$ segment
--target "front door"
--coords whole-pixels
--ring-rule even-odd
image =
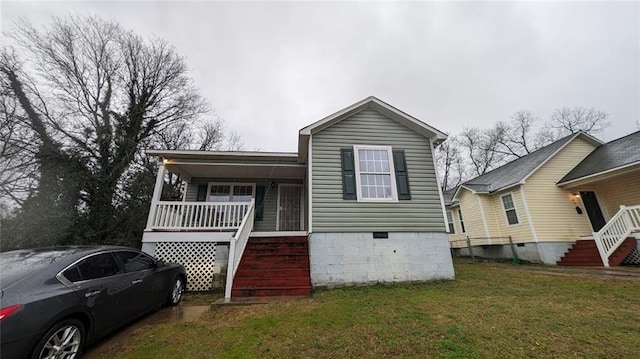
[[[598,232],[606,223],[602,212],[596,197],[595,193],[592,191],[580,191],[580,195],[590,221],[594,232]]]
[[[296,231],[303,230],[303,222],[302,218],[303,214],[302,193],[303,187],[299,184],[280,184],[278,190],[279,194],[278,197],[277,230],[280,231]]]

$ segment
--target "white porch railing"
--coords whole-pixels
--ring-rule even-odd
[[[229,254],[229,260],[226,277],[225,297],[225,301],[229,301],[231,297],[232,287],[233,281],[248,241],[248,239],[253,228],[255,209],[255,203],[253,199],[249,204],[249,208],[232,240],[230,241]]]
[[[170,230],[229,230],[238,228],[241,224],[252,203],[253,202],[183,202],[161,201],[156,204],[155,215],[151,223],[151,229]]]
[[[640,231],[640,205],[637,206],[620,206],[620,209],[614,217],[602,227],[600,231],[594,233],[594,238],[604,266],[609,267],[609,257],[622,243],[630,234],[636,231]]]

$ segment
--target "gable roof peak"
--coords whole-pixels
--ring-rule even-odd
[[[310,136],[323,130],[366,109],[371,109],[399,123],[431,140],[434,145],[441,143],[447,138],[447,134],[404,112],[373,96],[369,96],[364,99],[353,104],[303,128],[299,132],[298,152],[300,162],[306,162],[308,154],[308,145]]]

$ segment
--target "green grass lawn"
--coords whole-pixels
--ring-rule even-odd
[[[640,358],[640,282],[614,281],[505,270],[516,265],[508,263],[456,263],[456,281],[414,285],[375,286],[338,289],[315,293],[312,299],[282,303],[247,306],[231,306],[212,310],[195,323],[161,324],[138,329],[130,340],[120,348],[117,358],[385,358],[389,357],[422,358]]]

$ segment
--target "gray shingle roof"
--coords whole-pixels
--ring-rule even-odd
[[[455,202],[453,202],[453,197],[458,188],[459,187],[455,187],[446,191],[443,191],[443,201],[445,205],[451,205]]]
[[[520,182],[528,176],[537,168],[567,143],[577,136],[582,133],[575,133],[558,140],[527,155],[512,161],[500,167],[468,181],[461,185],[465,187],[477,192],[486,193],[490,193],[516,184]]]
[[[599,146],[557,183],[562,184],[571,181],[635,163],[640,163],[640,131],[639,131]]]

